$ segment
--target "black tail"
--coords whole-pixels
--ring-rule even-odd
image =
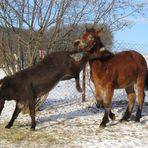
[[[145,90],[148,90],[148,69],[147,72],[145,83]]]

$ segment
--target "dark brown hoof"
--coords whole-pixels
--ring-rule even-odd
[[[81,87],[76,87],[78,92],[82,93],[83,91]]]
[[[122,122],[129,122],[131,120],[123,118],[118,121]]]
[[[102,121],[100,125],[100,128],[105,128],[107,123],[110,121],[108,120],[104,121]]]
[[[106,126],[106,124],[101,123],[99,127],[99,128],[104,129]]]
[[[31,131],[35,131],[35,127],[31,127],[30,129]]]
[[[11,124],[10,126],[9,124],[5,126],[5,128],[10,129],[11,128]]]
[[[140,118],[135,118],[135,122],[140,122]]]

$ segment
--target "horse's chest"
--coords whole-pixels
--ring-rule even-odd
[[[94,82],[92,83],[97,83],[101,85],[104,85],[106,82],[106,78],[108,78],[104,75],[103,71],[102,73],[99,69],[94,69],[92,68],[90,72],[90,76],[92,81]]]

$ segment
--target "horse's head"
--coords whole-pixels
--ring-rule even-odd
[[[101,41],[100,39],[100,35],[103,30],[102,28],[98,30],[97,30],[94,28],[90,28],[89,30],[87,27],[84,33],[79,39],[75,40],[74,44],[77,46],[78,46],[78,48],[84,51],[88,52],[95,48],[97,48],[101,49],[103,46],[104,48],[104,46]]]

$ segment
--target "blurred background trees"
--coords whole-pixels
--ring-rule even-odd
[[[141,1],[133,0],[129,1],[129,0],[120,1],[122,0],[80,0],[82,1],[76,0],[1,0],[0,5],[0,44],[1,66],[5,67],[5,71],[9,76],[17,71],[36,63],[39,53],[46,53],[55,51],[60,50],[73,50],[73,40],[79,36],[83,30],[84,24],[92,24],[96,25],[101,24],[107,24],[112,31],[116,31],[131,24],[130,23],[127,18],[130,16],[135,16],[143,14],[145,3]]]

